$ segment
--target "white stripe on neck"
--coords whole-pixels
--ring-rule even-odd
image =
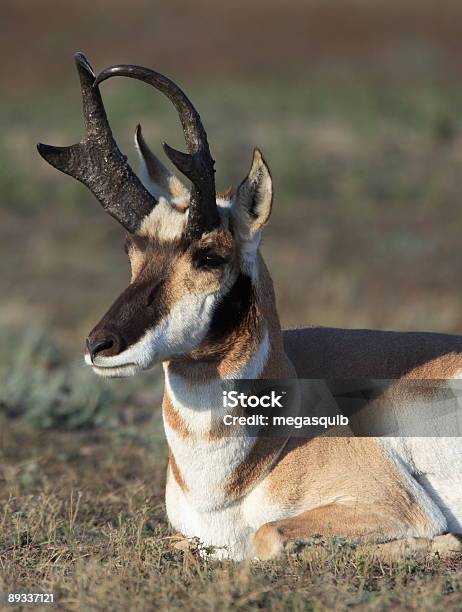
[[[206,383],[197,383],[189,380],[170,371],[168,362],[164,362],[165,384],[167,393],[174,407],[178,411],[190,430],[197,434],[203,434],[210,431],[212,420],[220,419],[229,410],[223,407],[221,381],[236,379],[258,379],[263,371],[268,359],[270,351],[269,331],[265,330],[263,337],[257,349],[244,365],[224,377],[217,377]]]

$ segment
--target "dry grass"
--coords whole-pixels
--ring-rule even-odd
[[[419,563],[412,559],[390,566],[372,562],[367,553],[349,546],[342,540],[328,542],[275,562],[239,564],[202,559],[193,552],[177,550],[172,545],[172,534],[166,523],[163,502],[165,462],[162,446],[145,446],[118,433],[69,434],[54,432],[43,433],[3,421],[0,427],[0,590],[15,588],[54,591],[60,610],[174,610],[179,609],[198,610],[320,610],[331,609],[386,610],[399,609],[414,610],[459,610],[462,591],[462,560],[444,561],[436,558]]]

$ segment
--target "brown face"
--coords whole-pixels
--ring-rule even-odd
[[[117,299],[88,337],[86,360],[98,374],[109,376],[120,376],[133,374],[137,370],[149,368],[153,363],[194,352],[210,337],[214,337],[222,322],[214,320],[214,313],[223,309],[223,303],[240,275],[238,254],[235,241],[228,230],[219,229],[198,240],[182,238],[167,242],[144,237],[128,236],[126,243],[126,250],[130,260],[132,276],[130,285]]]

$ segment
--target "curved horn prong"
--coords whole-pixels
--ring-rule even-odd
[[[165,142],[162,145],[165,153],[174,165],[188,178],[192,181],[193,177],[191,176],[194,172],[191,155],[185,153],[177,150],[173,148]]]
[[[67,147],[56,147],[40,143],[36,146],[41,156],[55,168],[75,178],[87,186],[97,198],[105,210],[125,227],[129,232],[134,233],[138,231],[144,217],[150,213],[157,202],[145,188],[130,167],[125,156],[121,153],[112,135],[98,87],[93,87],[95,76],[93,69],[84,54],[79,52],[74,57],[80,80],[85,131],[85,137],[81,142]]]
[[[184,92],[172,81],[163,75],[152,70],[138,66],[130,65],[117,65],[109,68],[100,73],[95,80],[95,87],[105,80],[114,76],[125,76],[146,82],[165,94],[173,103],[179,115],[185,137],[188,153],[183,153],[164,144],[164,150],[176,167],[191,180],[192,184],[187,230],[187,234],[192,238],[198,238],[204,233],[215,229],[219,224],[219,217],[216,202],[216,196],[214,170],[214,161],[210,153],[207,136],[198,113]]]

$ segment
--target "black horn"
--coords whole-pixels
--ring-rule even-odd
[[[178,113],[182,125],[188,153],[184,153],[176,150],[164,143],[164,149],[167,155],[173,163],[192,183],[187,230],[188,237],[198,238],[204,233],[215,229],[219,223],[219,218],[216,201],[214,161],[210,153],[207,136],[198,113],[184,92],[172,81],[166,77],[152,70],[138,66],[130,65],[118,65],[108,68],[99,74],[95,81],[95,86],[112,76],[124,76],[143,81],[153,86],[167,96],[174,105]]]
[[[81,142],[67,147],[57,147],[39,143],[37,147],[40,154],[46,161],[59,170],[75,178],[87,186],[100,202],[105,210],[118,221],[131,233],[137,233],[144,217],[150,213],[158,201],[147,191],[129,165],[126,158],[120,151],[112,135],[98,87],[93,87],[95,75],[91,66],[83,53],[77,53],[74,57],[80,80],[85,130],[85,137]]]

